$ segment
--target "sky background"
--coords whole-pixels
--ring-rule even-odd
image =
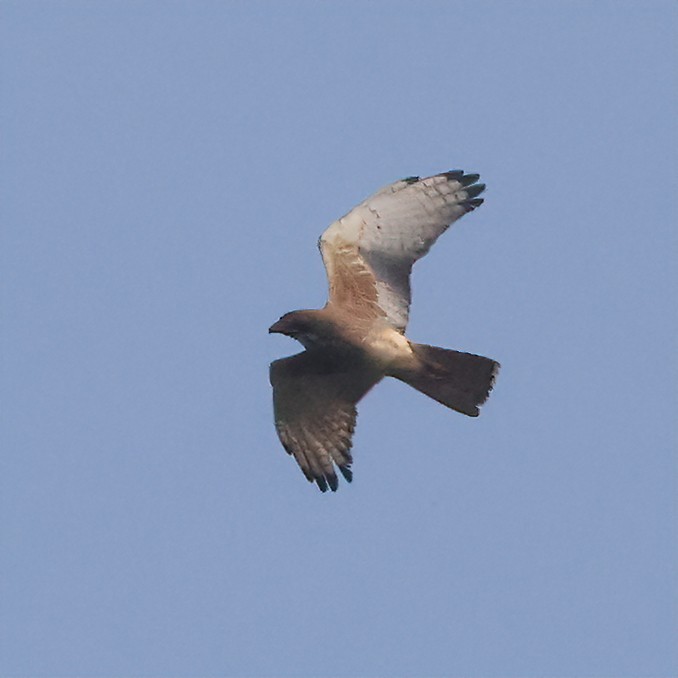
[[[0,676],[246,676],[663,677],[678,674],[677,630],[676,313],[676,82],[678,9],[674,2],[0,2],[0,279],[1,285]],[[494,393],[478,419],[464,418],[395,381],[382,382],[361,404],[354,449],[355,482],[325,496],[308,484],[273,432],[268,363],[299,350],[291,339],[266,334],[268,326],[287,310],[322,306],[327,285],[315,242],[324,228],[373,191],[403,176],[431,174],[453,168],[480,172],[488,187],[484,206],[459,222],[414,269],[411,339],[491,356],[503,365]]]

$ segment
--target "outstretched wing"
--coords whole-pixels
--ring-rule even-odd
[[[273,389],[275,425],[279,437],[287,452],[293,456],[309,481],[316,482],[321,491],[337,491],[338,481],[334,466],[338,467],[345,479],[350,482],[352,478],[350,449],[357,415],[356,404],[382,377],[360,365],[346,362],[324,353],[305,351],[294,356],[274,361],[270,366],[270,379]]]
[[[322,235],[319,242],[329,281],[329,303],[347,308],[354,316],[372,319],[382,317],[398,331],[404,332],[407,324],[411,297],[409,278],[413,263],[425,255],[436,240],[454,221],[482,204],[483,200],[477,197],[485,189],[485,185],[478,183],[479,175],[454,170],[426,178],[410,177],[385,187],[367,199],[329,227]]]

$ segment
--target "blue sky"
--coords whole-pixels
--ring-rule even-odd
[[[6,676],[293,676],[635,677],[676,675],[676,407],[676,4],[669,2],[26,2],[0,3],[1,275],[0,674]],[[414,271],[411,338],[487,355],[503,363],[495,391],[478,420],[458,416],[398,382],[382,382],[361,404],[354,449],[354,483],[326,496],[307,483],[274,437],[268,362],[297,351],[296,343],[265,331],[284,311],[324,304],[327,284],[315,240],[326,226],[375,189],[400,177],[458,168],[480,172],[488,186],[485,205],[449,231]]]

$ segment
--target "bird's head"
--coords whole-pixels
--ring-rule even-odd
[[[317,311],[303,311],[293,311],[284,315],[269,328],[269,333],[279,333],[293,338],[301,342],[305,347],[318,342],[319,323],[315,316]]]

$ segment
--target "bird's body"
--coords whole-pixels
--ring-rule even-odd
[[[292,311],[272,326],[274,332],[283,333],[296,339],[308,350],[330,350],[356,358],[360,357],[377,365],[386,373],[398,367],[407,365],[413,358],[413,352],[409,342],[403,334],[395,330],[381,319],[371,322],[357,320],[342,310],[330,306],[319,310]]]
[[[397,378],[453,409],[473,417],[490,392],[499,364],[485,357],[410,342],[405,336],[410,302],[410,271],[415,261],[425,255],[440,234],[459,217],[479,206],[484,185],[476,183],[479,176],[456,170],[424,179],[413,177],[386,186],[329,227],[318,241],[329,279],[330,297],[324,309],[293,311],[280,318],[269,330],[296,338],[307,350],[297,355],[272,362],[270,374],[273,387],[276,430],[286,450],[294,456],[308,480],[316,482],[321,490],[337,489],[336,465],[348,481],[352,480],[350,448],[358,401],[386,375]]]

